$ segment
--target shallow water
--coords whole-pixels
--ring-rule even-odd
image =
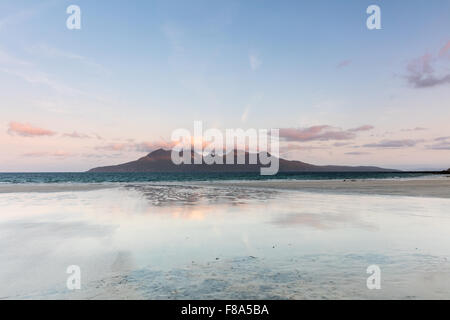
[[[0,194],[0,298],[42,298],[193,299],[274,299],[407,298],[450,298],[450,211],[450,199],[371,195],[350,195],[212,186],[192,186],[160,183],[156,185],[131,184],[105,189],[72,192],[10,193]],[[81,289],[72,291],[66,289],[66,267],[77,264],[81,269]],[[381,270],[381,290],[368,290],[366,284],[368,265],[378,265]]]

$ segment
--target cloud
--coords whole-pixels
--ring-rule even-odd
[[[279,134],[280,132],[280,137],[287,141],[296,141],[300,142],[311,141],[317,141],[340,140],[347,140],[352,139],[356,137],[355,133],[350,131],[345,131],[338,129],[332,127],[328,125],[319,125],[306,128],[281,128]]]
[[[163,24],[161,28],[163,33],[170,45],[172,49],[175,53],[183,53],[185,50],[183,43],[184,33],[182,28],[175,24],[170,22],[167,22]]]
[[[9,122],[8,134],[13,135],[17,135],[27,137],[48,136],[52,136],[56,134],[56,132],[49,130],[36,127],[33,126],[27,123]]]
[[[414,127],[416,128],[408,129],[402,129],[401,131],[407,132],[416,131],[423,131],[428,130],[427,128],[419,127]]]
[[[422,79],[418,77],[411,78],[409,79],[410,83],[414,85],[415,88],[424,88],[437,86],[443,84],[450,83],[450,74],[445,76],[440,77],[430,76],[426,78]]]
[[[66,158],[71,156],[75,156],[77,155],[69,152],[61,151],[57,151],[55,152],[37,152],[25,153],[21,155],[24,157],[47,157]]]
[[[370,125],[365,125],[355,128],[350,129],[347,131],[353,132],[368,131],[374,129],[374,126]]]
[[[450,150],[450,141],[443,141],[441,142],[436,144],[425,146],[428,148],[426,149],[439,150]]]
[[[67,133],[63,134],[63,137],[75,138],[80,139],[88,139],[92,138],[92,137],[86,134],[80,133],[76,132],[78,131],[74,131],[71,133]]]
[[[450,55],[450,41],[448,41],[441,49],[439,53],[439,57],[442,57],[440,58]]]
[[[79,95],[84,93],[77,89],[68,86],[64,84],[52,79],[47,73],[34,70],[22,70],[16,69],[14,70],[10,68],[6,67],[7,68],[0,68],[0,72],[2,72],[21,78],[27,82],[31,84],[37,84],[44,85],[62,94],[72,95]]]
[[[346,142],[337,142],[333,144],[333,146],[338,147],[346,146],[352,143]]]
[[[28,52],[34,55],[39,55],[51,59],[60,58],[79,62],[92,70],[95,70],[106,74],[108,73],[104,67],[88,58],[84,56],[70,52],[65,51],[60,49],[48,46],[44,44],[39,44],[41,45],[37,45],[27,48]]]
[[[106,151],[113,151],[117,152],[118,151],[125,151],[129,149],[130,144],[122,143],[112,143],[105,145],[96,147],[95,149],[97,150]]]
[[[349,155],[368,155],[372,153],[364,152],[348,152],[344,154]]]
[[[244,110],[241,116],[241,122],[246,123],[251,110],[255,108],[257,108],[258,104],[259,104],[263,97],[262,94],[255,94],[257,95],[253,95],[250,100],[245,106]]]
[[[155,141],[156,142],[125,143],[112,143],[105,145],[96,147],[95,150],[119,152],[117,151],[139,152],[150,152],[160,148],[166,149],[170,149],[177,144],[175,142]]]
[[[417,145],[419,143],[424,141],[422,140],[417,140],[406,139],[402,140],[384,140],[378,143],[367,144],[363,145],[363,147],[372,148],[402,148],[413,147]]]
[[[100,153],[84,153],[80,155],[81,157],[90,159],[91,158],[99,159],[102,158],[116,158],[121,157],[124,155],[121,153],[108,154]]]
[[[433,139],[436,141],[450,140],[450,136],[446,136],[444,137],[440,137]]]
[[[250,107],[246,107],[244,110],[243,114],[241,116],[241,122],[245,123],[247,121],[250,110]]]
[[[6,52],[2,50],[0,50],[0,64],[9,65],[26,66],[30,66],[33,64],[29,62],[10,55]]]
[[[431,145],[426,145],[427,149],[438,150],[450,150],[450,136],[446,136],[444,137],[438,137],[433,140],[439,142]]]
[[[35,45],[31,47],[27,48],[30,53],[37,54],[50,58],[64,58],[74,60],[86,60],[88,59],[80,55],[69,52],[64,51],[53,47],[50,47],[44,44],[39,44],[41,45]]]
[[[259,69],[262,64],[262,60],[258,55],[254,54],[250,54],[249,57],[249,61],[251,69],[255,71],[255,70]]]
[[[348,66],[353,62],[350,60],[344,60],[340,62],[339,62],[337,66],[337,68],[343,68]]]
[[[54,6],[56,2],[54,1],[43,1],[37,2],[33,2],[27,3],[26,8],[22,10],[15,12],[5,16],[0,17],[0,31],[6,27],[12,27],[9,29],[13,29],[12,26],[20,24],[39,14],[41,12],[49,8]],[[1,14],[4,14],[3,10]]]
[[[32,63],[13,56],[4,51],[0,50],[0,72],[20,78],[33,85],[43,85],[62,94],[73,95],[85,94],[79,90],[66,85],[57,80],[52,76],[45,72],[39,71],[33,63]]]
[[[167,149],[172,149],[176,144],[176,142],[171,142],[159,141],[157,142],[146,142],[138,143],[133,145],[134,150],[140,152],[150,152],[160,148]]]
[[[444,45],[437,56],[428,53],[411,61],[407,66],[407,73],[406,78],[409,84],[416,88],[424,88],[433,87],[445,84],[450,83],[450,73],[448,73],[442,64],[450,49],[450,41]],[[436,71],[436,66],[443,70],[440,72]]]
[[[31,17],[36,14],[36,10],[32,9],[33,10],[26,9],[28,10],[23,10],[2,18],[0,20],[0,31],[7,26],[17,24]]]
[[[326,147],[322,146],[313,146],[303,145],[292,143],[288,143],[287,145],[280,147],[280,153],[284,154],[287,153],[295,151],[308,151],[322,149],[326,149]]]

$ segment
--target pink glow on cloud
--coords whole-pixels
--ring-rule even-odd
[[[339,62],[337,66],[338,68],[342,68],[346,67],[350,65],[352,61],[350,60],[344,60],[340,62]]]
[[[47,136],[52,136],[56,134],[56,132],[50,130],[44,129],[37,127],[35,127],[27,123],[10,122],[9,124],[8,133],[11,135],[17,135],[26,137]]]
[[[450,40],[442,47],[437,55],[433,55],[429,53],[425,54],[422,56],[413,60],[408,64],[407,69],[408,74],[406,76],[407,81],[415,88],[427,88],[450,83],[450,74],[447,66],[445,66],[446,61],[444,58],[448,56],[450,57]]]
[[[365,125],[355,128],[349,129],[348,131],[354,132],[367,131],[374,129],[374,126],[370,125]]]
[[[58,151],[54,152],[34,152],[22,154],[22,156],[27,157],[48,157],[48,156],[60,158],[65,158],[71,156],[75,156],[75,154],[69,152],[61,151]]]
[[[450,41],[448,41],[441,49],[438,56],[443,57],[450,53]]]
[[[157,149],[161,148],[166,149],[170,149],[175,146],[176,142],[155,141],[151,142],[131,143],[133,142],[125,143],[112,143],[105,145],[96,147],[97,150],[110,151],[121,151],[144,152],[150,152]]]
[[[73,133],[66,133],[62,135],[65,137],[81,139],[88,139],[92,138],[92,137],[86,134],[80,133],[76,131],[71,132]]]
[[[123,143],[112,143],[102,146],[96,147],[97,150],[110,151],[122,151],[126,150],[129,146],[129,144]]]

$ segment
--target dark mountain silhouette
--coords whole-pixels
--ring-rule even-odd
[[[117,165],[94,168],[87,172],[148,172],[169,173],[180,172],[191,173],[200,172],[205,173],[212,172],[216,173],[237,172],[260,172],[260,167],[269,167],[259,162],[259,155],[257,155],[257,164],[249,164],[250,153],[245,152],[245,164],[237,164],[237,156],[240,151],[234,151],[234,164],[225,165],[219,164],[215,164],[209,165],[203,162],[202,164],[186,164],[176,165],[171,161],[171,150],[158,149],[135,161]],[[355,167],[347,166],[318,166],[298,161],[292,161],[280,158],[279,161],[279,172],[396,172],[399,170],[387,169],[370,166],[359,166]],[[193,151],[190,158],[194,157]],[[224,155],[224,159],[223,163],[226,163]]]

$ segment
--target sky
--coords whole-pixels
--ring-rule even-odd
[[[374,165],[404,170],[445,169],[450,167],[450,0],[418,1],[300,1],[236,0],[148,1],[62,1],[3,0],[0,4],[0,172],[77,171],[134,160],[157,148],[170,146],[171,132],[179,128],[193,129],[194,121],[202,121],[205,127],[224,130],[228,128],[279,128],[281,137],[280,152],[282,157],[322,165]],[[377,4],[381,10],[381,29],[369,30],[366,25],[368,5]],[[81,10],[81,29],[68,29],[66,8],[76,4]]]

